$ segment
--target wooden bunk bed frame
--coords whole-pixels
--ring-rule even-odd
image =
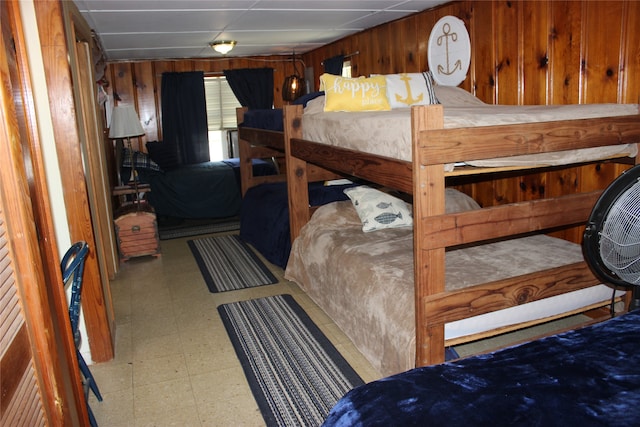
[[[246,194],[247,190],[260,184],[287,181],[286,164],[283,132],[242,126],[247,108],[243,107],[236,110],[237,115],[241,186],[242,196]],[[279,171],[278,175],[260,176],[253,176],[252,159],[272,158]],[[309,182],[331,180],[340,176],[321,167],[310,165],[309,172]]]
[[[451,247],[516,235],[585,223],[601,191],[588,192],[490,207],[475,211],[445,214],[445,186],[448,177],[498,172],[502,169],[464,167],[445,174],[443,165],[471,159],[484,159],[640,142],[640,115],[468,128],[444,129],[444,107],[440,105],[411,107],[413,162],[391,159],[302,139],[302,106],[287,106],[284,111],[284,138],[292,241],[298,236],[302,227],[309,219],[307,184],[310,180],[309,165],[321,165],[333,171],[360,178],[413,195],[414,223],[415,307],[416,337],[416,367],[443,362],[445,357],[445,344],[444,327],[447,323],[600,284],[584,261],[582,262],[451,292],[445,290],[445,249]],[[530,171],[533,167],[504,169]],[[530,325],[515,325],[511,330]]]
[[[284,158],[284,137],[283,132],[246,127],[242,125],[247,108],[243,107],[236,110],[238,129],[238,143],[240,163],[241,195],[244,197],[248,189],[260,184],[285,181],[287,175],[279,170],[278,175],[260,176],[253,176],[252,160],[258,158],[272,158],[277,164],[281,163],[277,160]]]

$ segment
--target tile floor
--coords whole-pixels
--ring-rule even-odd
[[[366,383],[381,377],[354,347],[350,341],[314,303],[293,283],[283,279],[283,270],[266,262],[279,279],[279,283],[251,289],[214,294],[209,292],[186,242],[191,238],[161,241],[162,256],[158,258],[148,257],[135,258],[123,264],[117,278],[111,282],[116,324],[116,338],[115,357],[112,361],[90,366],[104,399],[100,403],[90,394],[90,404],[100,427],[179,426],[264,426],[263,420],[217,310],[218,304],[284,293],[291,293]],[[577,316],[525,330],[455,347],[461,357],[483,352],[536,336],[550,330],[567,328],[584,319]]]
[[[281,269],[272,267],[280,280],[278,284],[238,291],[214,294],[209,292],[184,238],[161,242],[162,257],[157,258],[147,257],[135,258],[123,264],[117,278],[111,282],[116,324],[116,338],[115,357],[112,361],[90,366],[104,399],[99,403],[92,394],[89,402],[100,427],[152,426],[264,426],[263,420],[217,311],[216,306],[229,302],[285,293],[292,294],[309,315],[331,340],[365,381],[377,379],[379,375],[324,313],[294,284],[283,279]]]

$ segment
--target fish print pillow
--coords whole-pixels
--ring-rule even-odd
[[[412,212],[412,206],[400,199],[368,186],[359,186],[345,189],[344,193],[348,196],[357,212],[362,224],[362,228],[363,232],[369,232],[381,229],[403,227],[409,227],[413,225]]]

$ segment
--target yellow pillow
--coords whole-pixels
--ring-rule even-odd
[[[378,76],[367,78],[362,77],[356,78],[348,78],[324,73],[320,78],[320,83],[325,92],[325,102],[324,111],[385,111],[391,109],[386,93],[386,80],[384,76]]]

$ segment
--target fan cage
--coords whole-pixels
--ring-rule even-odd
[[[621,279],[630,284],[640,284],[640,183],[637,179],[634,184],[629,188],[613,203],[604,221],[599,235],[600,247],[600,255],[604,264]]]

